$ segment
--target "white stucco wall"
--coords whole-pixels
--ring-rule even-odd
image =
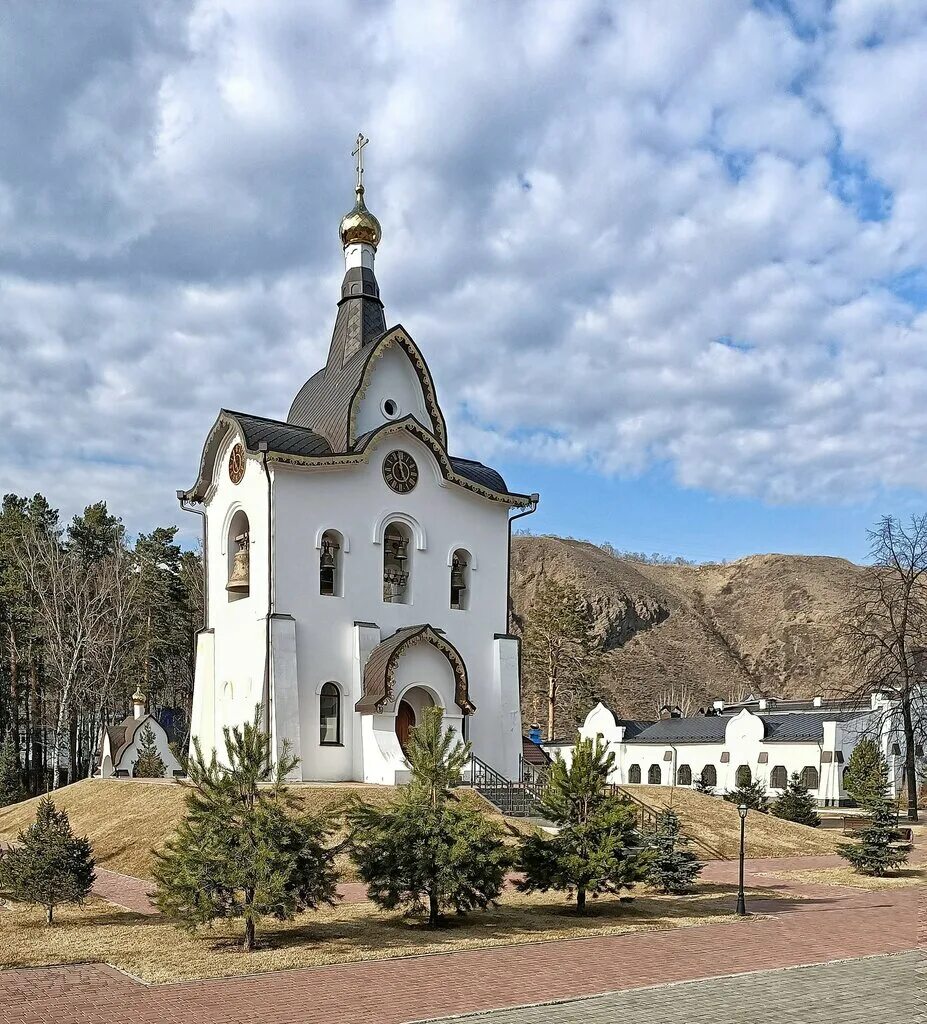
[[[383,354],[375,358],[369,385],[358,406],[357,415],[357,434],[361,435],[380,426],[385,422],[411,415],[430,431],[434,432],[434,426],[427,410],[420,382],[405,351],[396,343],[383,350]],[[397,404],[397,410],[393,416],[387,417],[382,410],[383,404],[388,398]]]
[[[271,465],[274,497],[273,546],[275,570],[274,613],[291,618],[295,640],[291,668],[275,657],[273,669],[275,700],[297,710],[302,779],[336,780],[362,778],[367,724],[352,710],[361,693],[362,665],[372,646],[404,626],[426,622],[443,631],[467,665],[471,700],[477,707],[467,729],[477,755],[516,778],[521,742],[517,668],[510,647],[500,646],[495,636],[506,631],[508,508],[445,481],[430,449],[405,432],[382,439],[370,454],[368,463],[347,467],[311,469]],[[210,629],[200,640],[194,708],[194,734],[201,736],[205,752],[222,743],[222,728],[250,717],[263,694],[267,583],[267,486],[259,458],[249,457],[243,481],[235,486],[227,476],[228,455],[237,438],[229,436],[218,455],[218,479],[206,499],[209,539]],[[383,531],[394,515],[412,532],[410,604],[386,603],[382,595]],[[399,664],[398,684],[430,683],[445,699],[449,724],[462,729],[460,713],[453,699],[453,677],[446,659],[434,649],[423,645],[408,650]],[[250,597],[230,602],[226,594],[228,524],[239,507],[250,517]],[[318,538],[324,529],[335,529],[343,535],[341,596],[320,595]],[[342,746],[321,745],[319,733],[319,695],[323,683],[336,682],[342,691]],[[399,449],[413,456],[419,468],[418,484],[408,495],[395,494],[382,479],[382,462],[389,452]],[[461,546],[473,554],[468,609],[450,609],[449,552]],[[387,355],[381,361],[384,382],[400,363]],[[284,698],[278,678],[293,677],[296,691]],[[373,622],[379,629],[355,626]],[[280,722],[281,736],[290,727]]]

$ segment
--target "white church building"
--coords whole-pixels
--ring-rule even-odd
[[[177,495],[184,508],[203,514],[207,584],[207,626],[197,636],[191,733],[206,754],[224,751],[223,728],[244,722],[261,704],[276,758],[286,742],[300,761],[293,778],[304,780],[348,780],[392,784],[406,778],[405,742],[427,706],[441,706],[447,724],[473,743],[474,754],[510,778],[517,778],[522,743],[518,640],[507,632],[511,518],[535,510],[539,496],[512,493],[495,469],[450,454],[446,426],[431,373],[419,346],[401,324],[388,328],[373,267],[382,229],[363,201],[363,137],[358,137],[356,205],[340,222],[345,271],[327,362],[297,390],[285,421],[223,409],[206,439],[195,484]]]
[[[751,696],[736,705],[718,701],[705,713],[686,717],[667,707],[659,721],[635,721],[624,719],[600,702],[588,713],[578,731],[581,738],[600,738],[616,756],[610,782],[629,787],[639,784],[692,787],[700,777],[720,794],[745,783],[761,781],[772,798],[785,789],[790,774],[797,773],[821,806],[842,806],[852,801],[844,785],[844,770],[853,750],[863,737],[877,740],[889,768],[889,796],[896,797],[904,788],[904,741],[899,704],[882,693],[872,693],[868,708],[853,702],[816,697],[809,700],[786,700]],[[570,759],[573,743],[543,743],[544,749]],[[927,767],[922,746],[915,749],[919,778]]]

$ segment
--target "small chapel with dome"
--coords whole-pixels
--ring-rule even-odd
[[[195,484],[177,494],[183,506],[204,516],[208,622],[197,638],[191,734],[205,753],[224,754],[223,729],[250,719],[259,703],[276,759],[287,745],[300,760],[293,779],[397,783],[407,778],[406,743],[426,707],[440,706],[447,725],[472,743],[475,755],[511,780],[517,778],[522,744],[519,641],[507,629],[511,520],[535,509],[539,496],[511,492],[498,472],[480,463],[452,455],[436,388],[422,351],[402,324],[388,327],[374,269],[382,228],[365,203],[362,136],[357,136],[355,205],[339,225],[346,269],[326,363],[298,389],[284,421],[223,409],[206,439]]]

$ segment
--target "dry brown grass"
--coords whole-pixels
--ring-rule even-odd
[[[75,832],[91,839],[96,861],[101,867],[142,878],[150,878],[153,864],[152,849],[161,849],[184,813],[184,787],[172,782],[133,780],[96,780],[90,779],[67,786],[54,793],[55,805],[67,810]],[[372,803],[384,805],[394,798],[396,791],[393,787],[353,784],[310,785],[298,783],[290,789],[302,807],[314,813],[338,810],[355,794]],[[0,809],[0,843],[14,840],[19,832],[34,820],[39,797]],[[514,826],[473,790],[459,790],[462,800],[478,806],[510,831],[527,827],[523,823]],[[347,858],[339,858],[338,865],[346,881],[354,876],[354,867]]]
[[[762,876],[810,884],[840,886],[877,891],[878,890],[923,886],[927,885],[927,867],[921,865],[901,868],[889,875],[881,877],[869,876],[858,874],[850,866],[827,869],[765,872]]]
[[[700,844],[695,848],[699,855],[732,859],[738,856],[740,821],[736,806],[717,797],[709,797],[689,789],[641,785],[626,787],[628,793],[654,808],[672,807],[680,817],[684,831]],[[835,832],[817,829],[776,818],[771,815],[749,812],[746,825],[746,855],[751,858],[834,854],[839,847],[840,837]]]
[[[259,929],[259,948],[249,956],[239,949],[241,925],[224,925],[192,935],[157,917],[145,917],[119,909],[95,898],[82,907],[64,907],[56,911],[57,925],[46,929],[39,909],[13,906],[1,911],[3,927],[0,966],[4,968],[101,961],[152,982],[205,978],[356,961],[643,930],[652,931],[738,919],[731,915],[733,888],[706,884],[694,896],[672,897],[644,894],[627,903],[613,897],[594,901],[583,918],[563,900],[550,895],[506,892],[499,907],[450,920],[449,927],[433,931],[400,915],[379,912],[370,904],[345,904],[315,912],[290,923],[265,922]]]

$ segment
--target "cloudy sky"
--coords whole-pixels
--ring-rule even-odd
[[[336,223],[352,201],[352,139],[362,129],[367,135],[367,199],[385,229],[376,268],[390,323],[402,322],[423,348],[437,379],[456,453],[491,461],[517,489],[543,492],[534,528],[707,560],[772,549],[863,556],[866,527],[881,513],[927,509],[927,3],[922,0],[619,0],[604,2],[309,2],[305,0],[5,0],[0,18],[0,491],[44,492],[68,514],[103,495],[133,530],[180,520],[173,491],[192,482],[204,436],[221,405],[282,418],[297,387],[325,358],[343,268]]]

